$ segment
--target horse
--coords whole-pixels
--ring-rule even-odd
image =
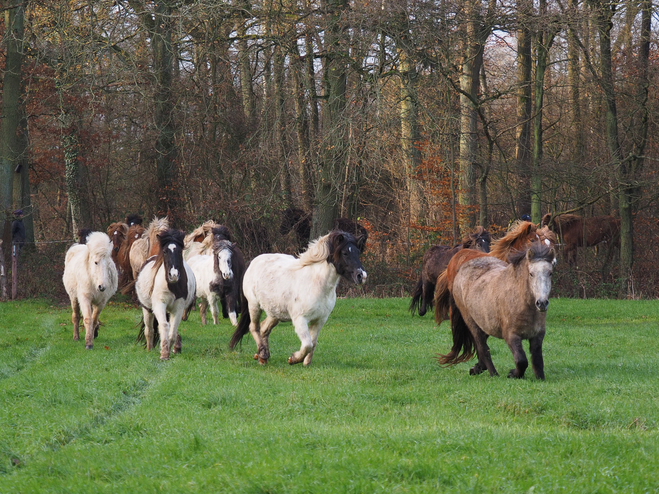
[[[116,222],[109,225],[106,231],[113,243],[112,258],[119,272],[121,273],[121,264],[119,260],[119,252],[123,243],[126,241],[129,227],[125,222]]]
[[[462,243],[452,247],[440,245],[435,245],[429,248],[423,256],[422,269],[422,274],[412,292],[412,299],[410,303],[409,310],[413,315],[417,311],[419,316],[424,316],[428,307],[432,308],[436,281],[441,272],[445,270],[451,258],[459,251],[464,248],[469,249],[474,249],[486,253],[490,251],[491,236],[483,226],[478,226],[475,230],[463,239]]]
[[[93,234],[93,230],[89,228],[80,228],[77,233],[77,236],[79,240],[78,243],[82,245],[86,244],[87,240],[87,238],[92,232]]]
[[[436,320],[444,320],[449,317],[452,285],[453,281],[461,266],[466,262],[479,257],[487,256],[494,257],[504,262],[508,262],[510,256],[521,250],[525,250],[533,242],[539,242],[550,248],[555,247],[557,240],[555,234],[547,227],[539,228],[531,222],[525,221],[514,222],[505,236],[492,242],[489,254],[472,249],[463,249],[456,253],[450,260],[446,268],[437,278],[433,302]]]
[[[154,217],[149,226],[145,229],[140,238],[134,241],[129,253],[129,257],[132,273],[132,277],[136,280],[139,272],[145,261],[150,257],[158,254],[161,245],[157,238],[160,233],[163,233],[169,229],[169,221],[167,217],[160,218]]]
[[[472,359],[475,350],[479,361],[470,370],[470,375],[476,375],[488,369],[490,376],[498,375],[491,358],[487,340],[491,336],[505,340],[513,355],[515,366],[507,376],[511,378],[522,378],[529,363],[522,346],[522,340],[529,340],[532,368],[537,379],[545,380],[542,345],[545,334],[545,323],[551,287],[551,278],[556,259],[554,248],[540,242],[534,242],[526,250],[510,254],[510,264],[491,256],[478,257],[465,262],[457,273],[451,288],[451,325],[454,345],[448,354],[437,356],[440,365],[452,365]],[[435,318],[440,325],[442,319]]]
[[[264,366],[270,356],[268,340],[271,331],[281,321],[291,321],[301,342],[300,350],[293,353],[287,362],[292,365],[302,362],[306,366],[311,364],[319,333],[333,309],[336,301],[336,289],[341,277],[356,284],[366,283],[367,275],[358,257],[363,248],[363,239],[359,240],[349,233],[337,229],[311,242],[306,251],[298,257],[282,254],[263,254],[254,258],[245,273],[243,281],[242,314],[229,345],[232,350],[249,330],[257,346],[257,353],[253,356]],[[262,311],[266,311],[266,318],[259,324]]]
[[[561,236],[564,247],[564,253],[569,265],[575,265],[578,247],[592,247],[604,242],[619,248],[620,242],[620,220],[609,215],[598,216],[587,218],[572,214],[564,214],[557,217],[548,212],[542,217],[541,226],[553,226],[553,230]],[[610,249],[607,253],[607,261],[610,254]]]
[[[135,284],[135,289],[140,303],[143,309],[143,319],[138,340],[144,338],[148,352],[154,347],[154,333],[157,329],[161,347],[160,360],[170,359],[170,348],[175,353],[181,353],[181,343],[178,332],[178,328],[185,310],[194,303],[196,288],[195,276],[188,264],[183,260],[184,232],[172,229],[168,229],[156,235],[159,246],[158,254],[148,258],[140,271]]]
[[[218,235],[229,242],[233,242],[230,230],[226,226],[218,224],[213,220],[208,220],[185,237],[184,258],[187,260],[196,255],[212,255],[214,241]]]
[[[300,249],[308,245],[311,234],[311,214],[307,213],[303,210],[298,208],[288,208],[282,212],[282,219],[279,230],[281,235],[284,236],[294,230]]]
[[[238,324],[237,315],[240,311],[240,303],[242,292],[242,285],[245,269],[245,263],[242,253],[235,244],[224,238],[219,228],[214,228],[219,233],[213,234],[214,240],[212,250],[212,255],[196,255],[187,260],[196,278],[196,297],[201,299],[200,313],[202,324],[206,326],[207,320],[206,315],[209,305],[214,324],[219,324],[218,299],[221,303],[223,317],[230,319],[233,326]]]
[[[79,326],[81,312],[85,329],[85,348],[91,350],[93,346],[93,340],[98,334],[98,321],[100,313],[107,303],[117,290],[118,278],[116,267],[111,258],[112,244],[109,237],[104,232],[94,232],[86,236],[86,244],[74,244],[68,249],[65,259],[65,266],[62,280],[71,303],[72,311],[72,321],[74,329],[73,338],[75,342],[79,340]]]
[[[126,223],[129,228],[136,225],[142,225],[143,221],[143,218],[138,214],[128,214],[126,218]]]
[[[122,288],[134,282],[133,271],[130,260],[130,253],[135,242],[143,236],[145,229],[141,224],[132,224],[128,229],[124,241],[121,245],[117,254],[118,266],[121,278],[120,281],[120,285]]]

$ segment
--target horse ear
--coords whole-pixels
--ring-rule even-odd
[[[535,253],[533,249],[529,248],[526,252],[526,259],[530,261],[534,259],[535,255]]]

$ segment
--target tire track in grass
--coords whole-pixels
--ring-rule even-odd
[[[141,404],[143,398],[148,391],[160,383],[164,369],[170,367],[166,365],[155,365],[156,372],[148,375],[149,379],[142,377],[133,382],[133,384],[126,389],[122,390],[119,399],[112,404],[107,410],[97,415],[90,421],[77,427],[72,428],[68,428],[62,431],[44,445],[46,449],[55,452],[67,446],[76,440],[84,438],[88,436],[95,430],[103,426],[114,418]]]

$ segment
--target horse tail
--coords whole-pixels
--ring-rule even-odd
[[[447,354],[438,354],[436,358],[440,365],[445,366],[449,366],[470,360],[475,355],[475,344],[473,336],[466,323],[461,313],[458,309],[452,298],[451,301],[451,322],[453,341],[453,345],[451,351]]]
[[[233,350],[237,344],[241,341],[245,334],[249,333],[249,328],[251,323],[251,319],[246,298],[241,290],[241,307],[240,318],[237,326],[232,336],[231,340],[229,344],[229,348]]]
[[[448,278],[447,269],[438,276],[436,285],[435,286],[434,299],[435,321],[439,325],[445,320],[449,319],[449,314],[451,310],[451,306],[453,305],[453,299],[448,286]]]
[[[135,288],[136,280],[132,279],[130,280],[126,280],[124,284],[119,288],[120,292],[124,295],[128,295],[134,292]]]
[[[421,277],[412,292],[412,299],[409,306],[409,311],[413,316],[417,312],[420,316],[425,314],[420,314],[421,308],[421,300],[423,293],[423,278]]]
[[[139,330],[138,335],[136,339],[136,343],[141,343],[146,348],[147,344],[145,333],[145,323],[143,318],[139,326]],[[160,341],[160,337],[158,327],[159,329],[157,318],[154,317],[153,322],[153,326],[154,336],[153,340],[154,346]],[[169,318],[169,315],[166,316]]]

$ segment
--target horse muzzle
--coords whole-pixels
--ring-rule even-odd
[[[227,273],[222,273],[222,275],[223,279],[229,281],[233,279],[233,273],[231,272]]]
[[[546,312],[548,308],[549,302],[549,300],[536,300],[535,304],[537,309],[541,312]]]
[[[98,289],[100,292],[104,292],[106,288],[104,285],[100,285],[99,284]]]
[[[366,282],[367,278],[367,274],[365,270],[361,269],[359,269],[353,276],[353,281],[357,284],[363,284]]]

